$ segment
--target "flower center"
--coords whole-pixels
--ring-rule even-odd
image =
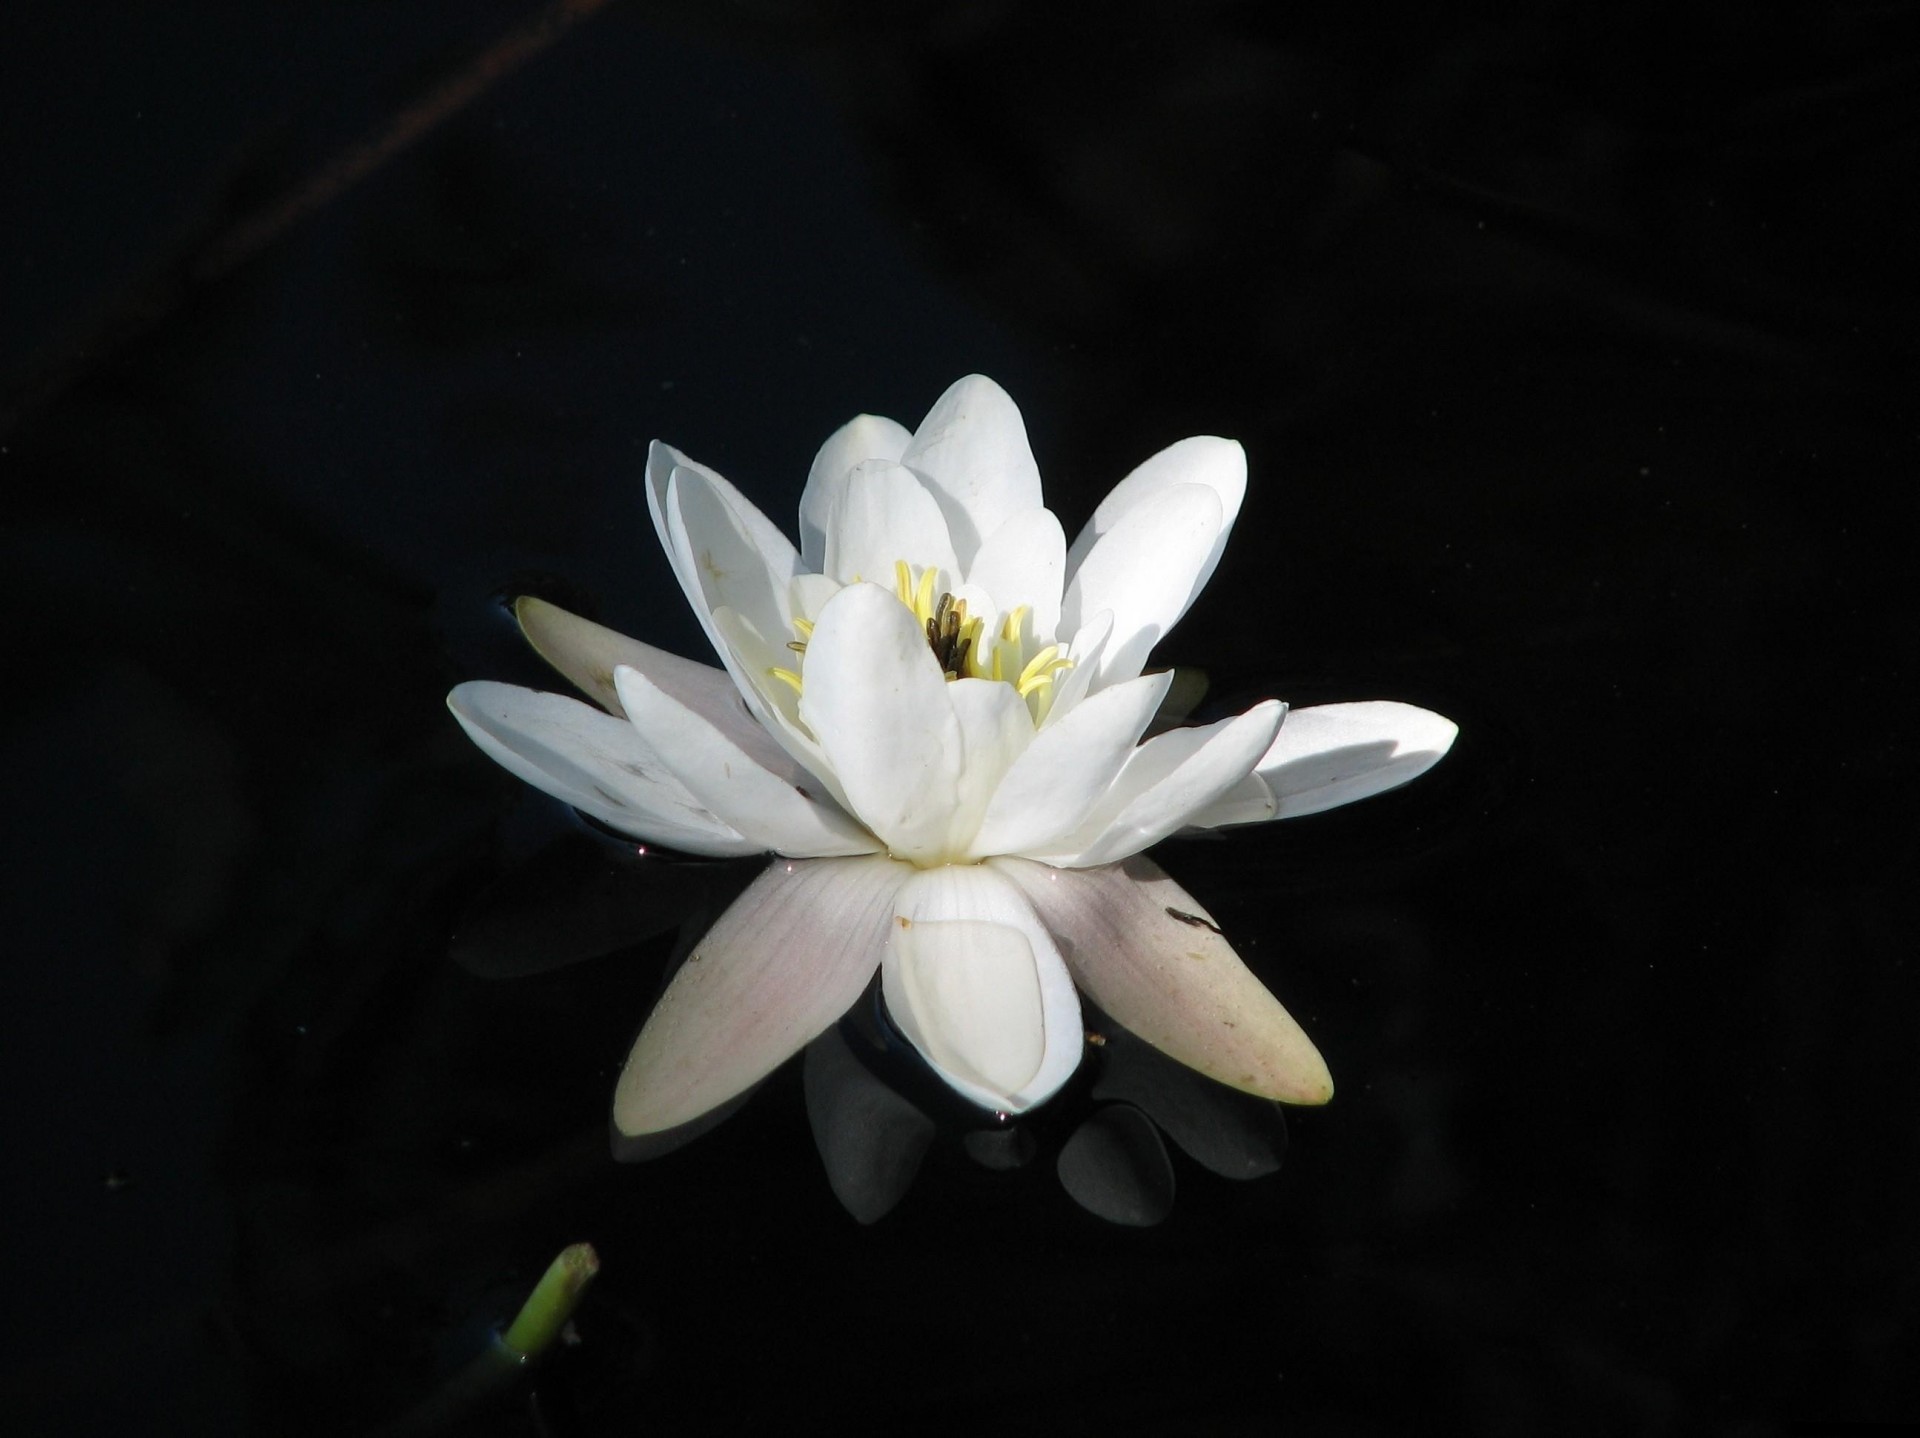
[[[895,561],[894,594],[922,625],[930,648],[948,681],[969,677],[1010,683],[1027,703],[1036,724],[1044,718],[1052,702],[1054,682],[1073,663],[1056,643],[1038,644],[1030,626],[1031,607],[1023,605],[1010,609],[990,632],[985,617],[969,614],[967,602],[946,591],[936,595],[937,571],[930,567],[916,572],[906,561]],[[792,621],[797,637],[786,646],[803,657],[814,626],[810,621],[796,616]],[[800,671],[774,667],[769,674],[800,693],[803,685]]]

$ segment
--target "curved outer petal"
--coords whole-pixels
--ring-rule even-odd
[[[999,614],[1023,604],[1031,609],[1033,631],[1041,645],[1053,641],[1058,632],[1065,571],[1065,538],[1057,517],[1043,508],[1012,515],[986,538],[967,572],[966,583],[990,595]]]
[[[1131,508],[1093,544],[1071,578],[1062,603],[1062,626],[1068,633],[1078,628],[1084,617],[1105,608],[1114,612],[1114,629],[1093,684],[1097,688],[1138,675],[1157,641],[1174,626],[1197,595],[1212,564],[1217,542],[1223,532],[1223,512],[1218,492],[1208,485],[1183,483],[1164,489]]]
[[[1028,852],[1026,856],[1059,866],[1082,868],[1109,864],[1143,850],[1189,822],[1244,780],[1280,725],[1285,706],[1270,699],[1233,718],[1203,728],[1168,731],[1135,750],[1104,800],[1073,836]]]
[[[723,603],[749,614],[758,623],[765,623],[765,610],[780,609],[783,619],[787,584],[803,567],[792,543],[754,504],[720,474],[656,440],[649,447],[646,474],[648,506],[658,536],[689,599],[703,623],[712,607]],[[676,475],[680,476],[681,508],[693,547],[687,555],[679,554],[668,530],[669,495]],[[772,601],[764,605],[757,600],[760,593],[771,594]]]
[[[813,461],[800,502],[798,519],[803,565],[809,572],[820,573],[825,569],[826,538],[833,507],[851,469],[868,459],[898,460],[911,440],[911,434],[897,422],[883,417],[863,414],[855,417],[827,439]]]
[[[1155,454],[1131,471],[1102,501],[1073,543],[1068,560],[1069,573],[1076,572],[1095,542],[1136,506],[1175,485],[1185,483],[1205,484],[1215,490],[1221,503],[1222,523],[1208,561],[1202,567],[1197,588],[1203,587],[1216,565],[1244,498],[1248,473],[1245,452],[1238,442],[1209,435],[1186,438]]]
[[[912,870],[879,856],[805,861],[777,860],[722,915],[675,975],[635,1042],[615,1090],[614,1126],[626,1136],[656,1132],[688,1122],[747,1089],[835,1022],[857,999],[878,965],[893,919],[894,897]]]
[[[944,572],[944,589],[958,582],[958,567],[945,518],[936,499],[911,470],[891,461],[875,460],[862,463],[847,476],[831,516],[826,541],[826,573],[844,584],[862,580],[891,586],[897,561],[904,560],[916,568],[932,567]]]
[[[1014,515],[1043,506],[1040,476],[1019,411],[1002,387],[984,376],[972,375],[957,381],[940,397],[914,434],[900,460],[924,477],[946,516],[962,571],[970,567],[983,541]]]
[[[677,701],[639,672],[622,665],[615,673],[619,696],[631,720],[676,779],[711,813],[760,846],[791,857],[844,856],[876,852],[879,842],[834,805],[768,771],[702,717]]]
[[[1074,979],[1092,1000],[1121,1024],[1173,1058],[1227,1085],[1271,1099],[1304,1104],[1324,1103],[1332,1096],[1332,1082],[1323,1059],[1297,1023],[1239,958],[1203,908],[1149,860],[1137,856],[1117,864],[1090,870],[1060,871],[1019,859],[995,859],[989,865],[1019,884],[1054,935]]]
[[[1013,764],[995,790],[969,851],[977,857],[1026,851],[1076,831],[1113,784],[1159,705],[1172,676],[1165,673],[1127,681],[1088,698],[1058,723],[1042,730]]]
[[[1198,828],[1308,815],[1364,798],[1403,785],[1428,770],[1449,751],[1458,727],[1442,716],[1408,704],[1391,701],[1364,701],[1293,709],[1254,772],[1273,796],[1273,812],[1263,815],[1233,808],[1230,794],[1188,820]]]
[[[668,478],[662,498],[667,546],[676,572],[703,622],[718,608],[730,608],[744,615],[765,635],[785,634],[790,628],[792,580],[801,571],[798,552],[743,496],[716,476],[687,464],[677,464]]]
[[[515,600],[514,612],[525,637],[541,657],[613,715],[626,717],[614,684],[614,671],[622,665],[639,671],[667,695],[706,720],[763,767],[796,783],[805,775],[751,714],[732,678],[723,669],[689,660],[601,626],[545,601],[529,596]]]
[[[789,667],[792,655],[785,645],[791,627],[788,606],[797,587],[791,578],[783,584],[775,571],[755,567],[754,550],[743,522],[722,506],[700,502],[699,495],[714,496],[697,473],[678,467],[667,479],[662,511],[670,557],[701,623],[751,713],[801,769],[819,776],[831,787],[826,764],[817,745],[799,722],[794,692],[773,678],[774,667]],[[681,478],[695,502],[682,504]],[[734,596],[752,606],[741,610],[728,601]],[[690,527],[687,509],[696,511],[695,527]]]
[[[882,963],[882,982],[888,1010],[908,1039],[950,1087],[984,1108],[1021,1113],[1051,1096],[1073,1074],[1083,1052],[1084,1033],[1073,983],[1049,932],[1017,885],[984,865],[958,865],[919,871],[897,892],[895,922]]]
[[[483,751],[517,777],[622,832],[693,853],[726,856],[749,854],[764,848],[713,816],[676,780],[631,724],[572,698],[489,681],[471,681],[457,686],[448,696],[448,706],[465,731]]]
[[[824,606],[806,649],[798,714],[810,728],[837,779],[852,812],[900,858],[936,860],[944,854],[962,765],[962,738],[945,679],[913,614],[889,591],[864,582],[844,588]]]

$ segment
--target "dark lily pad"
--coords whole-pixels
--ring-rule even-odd
[[[1099,1110],[1083,1123],[1062,1149],[1057,1164],[1060,1181],[1074,1201],[1097,1216],[1118,1224],[1142,1227],[1157,1225],[1167,1217],[1175,1198],[1175,1179],[1171,1163],[1152,1121],[1138,1109],[1122,1103]]]
[[[815,1142],[836,1197],[857,1221],[870,1225],[891,1210],[910,1188],[936,1130],[931,1119],[872,1073],[854,1053],[836,1025],[806,1049],[803,1074],[807,1109]]]

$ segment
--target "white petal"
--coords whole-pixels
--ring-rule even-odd
[[[916,569],[931,567],[943,571],[943,584],[949,588],[959,575],[946,520],[936,499],[910,470],[894,462],[878,460],[862,463],[847,478],[830,519],[826,542],[826,573],[844,584],[861,580],[886,586],[894,585],[896,562],[904,560]]]
[[[839,582],[824,574],[816,573],[802,573],[793,579],[790,595],[794,616],[813,622],[826,602],[843,587]]]
[[[777,629],[768,616],[777,609],[783,613],[788,581],[801,569],[799,557],[791,542],[758,508],[718,473],[656,440],[649,448],[646,475],[649,510],[657,532],[689,600],[704,623],[709,610],[722,602],[746,613],[765,628]],[[683,550],[670,533],[669,514],[679,508],[689,536]],[[669,504],[670,490],[681,494],[677,504]],[[772,603],[756,597],[770,591]]]
[[[759,722],[753,718],[732,678],[723,669],[683,658],[587,620],[540,599],[524,596],[515,601],[514,612],[524,635],[542,658],[613,714],[625,717],[614,685],[614,671],[623,665],[639,671],[668,695],[712,724],[754,759],[777,774],[800,773]]]
[[[1092,689],[1106,645],[1112,637],[1113,617],[1110,611],[1103,610],[1084,621],[1067,641],[1071,666],[1055,677],[1052,702],[1042,723],[1042,728],[1061,722]]]
[[[1137,856],[1106,868],[1060,871],[1018,859],[996,859],[989,865],[1019,884],[1053,934],[1074,978],[1091,999],[1122,1025],[1173,1058],[1221,1082],[1267,1098],[1294,1103],[1323,1103],[1332,1096],[1332,1083],[1323,1059],[1299,1026],[1237,956],[1203,907],[1146,858]]]
[[[894,896],[912,870],[882,857],[802,861],[776,860],[717,921],[675,976],[642,1029],[619,1080],[614,1101],[614,1122],[622,1134],[633,1135],[675,1128],[744,1091],[827,1028],[856,1001],[876,969],[893,920]]]
[[[1270,699],[1235,717],[1203,728],[1174,730],[1158,736],[1136,749],[1104,799],[1077,833],[1058,843],[1027,851],[1028,856],[1058,866],[1078,868],[1109,864],[1142,850],[1181,827],[1243,781],[1272,740],[1286,709]]]
[[[889,1012],[907,1037],[949,1085],[975,1103],[1004,1112],[1022,1112],[1055,1093],[1078,1065],[1084,1042],[1079,1007],[1069,975],[1050,936],[1017,886],[985,866],[961,865],[919,871],[898,891],[896,917],[882,965],[883,989]]]
[[[1001,615],[1021,604],[1031,608],[1033,629],[1041,645],[1053,641],[1058,631],[1065,570],[1065,538],[1057,517],[1043,508],[1012,515],[986,538],[967,572],[965,581],[991,595]]]
[[[1256,770],[1276,798],[1276,817],[1287,818],[1314,813],[1383,792],[1418,777],[1445,755],[1457,734],[1457,726],[1443,717],[1411,705],[1390,701],[1366,701],[1309,707],[1291,711]],[[1216,818],[1208,810],[1191,821],[1208,826],[1245,821],[1234,817]]]
[[[1175,484],[1132,507],[1092,545],[1070,580],[1062,605],[1062,628],[1071,633],[1086,616],[1105,608],[1114,611],[1114,632],[1100,663],[1097,686],[1138,675],[1155,644],[1186,612],[1211,570],[1223,530],[1223,512],[1218,492],[1205,484]]]
[[[1013,765],[995,791],[969,851],[976,856],[1024,852],[1075,831],[1110,788],[1159,705],[1171,678],[1170,672],[1130,680],[1086,699],[1061,721],[1042,730]]]
[[[835,501],[844,487],[848,473],[863,461],[871,459],[899,460],[911,439],[909,431],[891,419],[863,414],[846,423],[827,440],[814,459],[799,506],[799,527],[803,564],[810,573],[825,571],[826,536]]]
[[[677,702],[636,670],[622,666],[616,672],[617,689],[628,716],[675,778],[711,813],[761,846],[791,857],[825,857],[872,853],[879,847],[877,840],[819,794],[768,771],[699,715]]]
[[[955,383],[939,399],[919,426],[901,460],[925,478],[944,511],[962,569],[969,567],[983,540],[1014,515],[1043,506],[1040,476],[1019,411],[1005,391],[990,379],[974,374]]]
[[[1069,573],[1075,573],[1098,538],[1116,526],[1127,512],[1167,489],[1182,483],[1204,484],[1214,489],[1220,501],[1223,520],[1209,560],[1203,567],[1197,587],[1203,587],[1213,571],[1244,498],[1248,469],[1244,450],[1237,442],[1212,436],[1198,436],[1182,440],[1155,454],[1128,474],[1101,502],[1091,519],[1076,538],[1069,555]]]
[[[967,852],[990,802],[1010,770],[1036,738],[1029,707],[1011,684],[985,679],[960,679],[948,684],[948,695],[960,732],[962,757],[954,811],[947,837],[949,851],[958,855]]]
[[[913,614],[890,591],[865,583],[846,587],[824,606],[806,650],[798,714],[811,730],[841,786],[851,811],[901,859],[936,858],[944,852],[962,761],[962,740],[946,681]]]
[[[1189,816],[1185,826],[1190,829],[1208,829],[1226,826],[1263,822],[1277,817],[1277,806],[1272,790],[1256,770],[1203,809]]]
[[[765,590],[738,577],[753,572],[753,563],[742,542],[728,549],[736,568],[702,561],[717,561],[712,544],[697,552],[681,504],[681,478],[686,477],[689,493],[699,493],[702,481],[682,467],[669,476],[662,502],[669,549],[676,570],[693,601],[696,614],[752,715],[791,758],[797,770],[827,778],[825,759],[798,721],[792,690],[772,678],[774,667],[792,668],[793,654],[785,647],[792,630],[787,606],[795,587],[790,578],[784,586],[788,601],[775,603],[772,612],[758,619],[726,603],[713,574],[728,575],[728,588],[766,610],[772,590],[781,584],[771,571],[764,571]],[[722,514],[710,528],[728,531],[731,522]],[[713,582],[717,590],[710,598],[702,582]]]
[[[724,606],[738,611],[769,637],[790,630],[792,580],[799,571],[798,552],[749,504],[723,481],[714,482],[699,470],[681,466],[670,474],[664,495],[671,552],[682,581],[697,609],[707,613]]]
[[[712,855],[748,855],[764,848],[713,816],[679,783],[630,723],[576,700],[489,681],[474,681],[459,685],[447,696],[450,710],[479,748],[517,777],[622,832],[693,853]]]

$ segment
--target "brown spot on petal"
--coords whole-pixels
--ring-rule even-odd
[[[1217,935],[1223,935],[1223,931],[1206,917],[1181,910],[1171,906],[1166,906],[1165,911],[1168,916],[1178,921],[1192,926],[1205,928]]]
[[[896,923],[903,929],[911,928],[911,922],[906,916],[896,916]]]

